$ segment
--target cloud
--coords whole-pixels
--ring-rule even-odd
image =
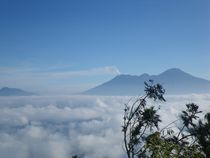
[[[118,68],[114,66],[104,66],[106,67],[101,67],[89,69],[73,71],[69,70],[68,71],[66,70],[59,69],[56,67],[44,69],[26,68],[20,67],[22,68],[6,67],[1,67],[0,70],[0,75],[3,75],[8,74],[6,75],[15,74],[21,74],[21,73],[25,75],[27,74],[30,75],[41,75],[46,77],[47,76],[52,76],[57,77],[55,76],[62,77],[69,77],[86,76],[103,75],[107,74],[116,75],[120,74],[120,72]]]
[[[120,73],[119,69],[113,66],[105,66],[107,67],[103,67],[90,69],[85,70],[73,71],[57,72],[49,73],[47,74],[54,76],[52,77],[57,77],[66,78],[70,77],[87,76],[104,75],[108,74],[109,75],[119,75]]]
[[[0,97],[0,105],[1,109],[0,114],[0,155],[3,157],[30,158],[36,157],[49,158],[68,158],[77,153],[81,158],[96,158],[100,157],[105,158],[125,158],[125,153],[123,150],[123,139],[121,129],[123,113],[124,103],[127,103],[130,97],[113,97],[91,96],[56,96],[52,97],[42,96],[35,96],[31,97]],[[161,109],[159,112],[163,121],[160,127],[162,127],[176,119],[179,115],[181,110],[185,108],[185,103],[194,102],[200,105],[200,109],[205,112],[210,111],[210,94],[200,95],[191,94],[193,95],[171,96],[166,96],[167,102],[165,103],[157,103],[161,105]],[[151,105],[153,102],[149,102]]]
[[[70,67],[63,67],[63,69],[60,67],[56,67],[44,69],[26,68],[21,67],[17,68],[8,68],[4,67],[0,68],[0,86],[4,87],[4,86],[21,88],[25,89],[29,91],[33,91],[37,93],[42,92],[47,93],[51,93],[56,92],[66,94],[78,92],[83,91],[90,88],[95,86],[100,83],[104,82],[112,77],[113,77],[121,73],[115,66],[104,66],[106,67],[101,67],[89,69],[73,71],[74,70],[66,70]],[[97,78],[97,81],[94,79]]]

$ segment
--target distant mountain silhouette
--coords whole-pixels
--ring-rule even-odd
[[[37,94],[29,92],[19,89],[15,88],[11,88],[5,87],[1,89],[0,90],[0,96],[28,96],[35,95]]]
[[[166,90],[166,94],[178,94],[199,93],[210,93],[210,81],[201,78],[195,77],[177,68],[173,68],[166,71],[158,75],[152,75],[146,74],[146,73],[139,76],[125,75],[119,75],[114,78],[113,79],[98,86],[83,92],[83,94],[94,95],[138,95],[143,93],[144,87],[144,81],[148,81],[150,79],[154,80],[155,83],[159,83],[163,85],[163,86]]]

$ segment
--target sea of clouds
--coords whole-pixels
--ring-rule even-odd
[[[121,130],[123,114],[124,104],[128,102],[131,97],[119,97],[89,96],[30,96],[26,97],[0,97],[0,154],[2,158],[68,158],[75,154],[82,158],[125,158],[125,153],[123,149],[123,139]],[[210,94],[199,95],[193,94],[177,96],[179,95],[168,96],[164,97],[168,100],[164,103],[159,102],[155,105],[160,105],[161,109],[159,111],[162,120],[164,120],[160,127],[162,127],[177,119],[181,110],[185,109],[185,104],[193,102],[198,104],[203,113],[210,112]],[[152,105],[153,101],[148,103]]]

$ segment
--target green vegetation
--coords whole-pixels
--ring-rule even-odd
[[[186,110],[182,111],[179,119],[171,123],[162,129],[159,129],[160,115],[158,115],[158,111],[161,107],[149,106],[147,102],[150,100],[165,102],[164,95],[165,91],[163,87],[159,84],[154,84],[152,80],[150,80],[149,83],[145,82],[145,95],[138,98],[135,102],[129,105],[131,103],[125,104],[124,115],[124,122],[122,127],[122,131],[124,135],[124,144],[126,153],[128,158],[206,158],[204,157],[210,158],[210,113],[206,114],[203,120],[199,119],[198,113],[203,113],[197,109],[200,107],[194,103],[186,104]],[[175,128],[171,126],[178,120],[182,122],[181,128]]]

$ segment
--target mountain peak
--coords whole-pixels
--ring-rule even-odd
[[[4,87],[0,90],[5,90],[9,89],[9,87]]]
[[[174,74],[181,73],[187,73],[182,70],[178,68],[172,68],[170,69],[169,69],[161,73],[161,74],[165,74],[174,73]]]
[[[149,77],[150,75],[146,73],[143,73],[143,74],[138,77]]]
[[[16,88],[15,88],[4,87],[0,89],[0,96],[26,96],[35,95],[37,94],[29,92]]]
[[[195,77],[185,72],[178,68],[171,68],[173,69],[169,69],[158,75],[149,75],[145,73],[139,76],[129,75],[119,75],[113,79],[100,85],[96,87],[86,91],[84,94],[105,95],[137,95],[142,92],[144,91],[144,81],[147,81],[151,79],[155,81],[154,82],[162,84],[166,90],[167,94],[178,94],[199,93],[209,93],[210,91],[210,81],[201,78]]]
[[[4,90],[21,90],[16,88],[14,88],[4,87],[0,89],[1,91]]]

